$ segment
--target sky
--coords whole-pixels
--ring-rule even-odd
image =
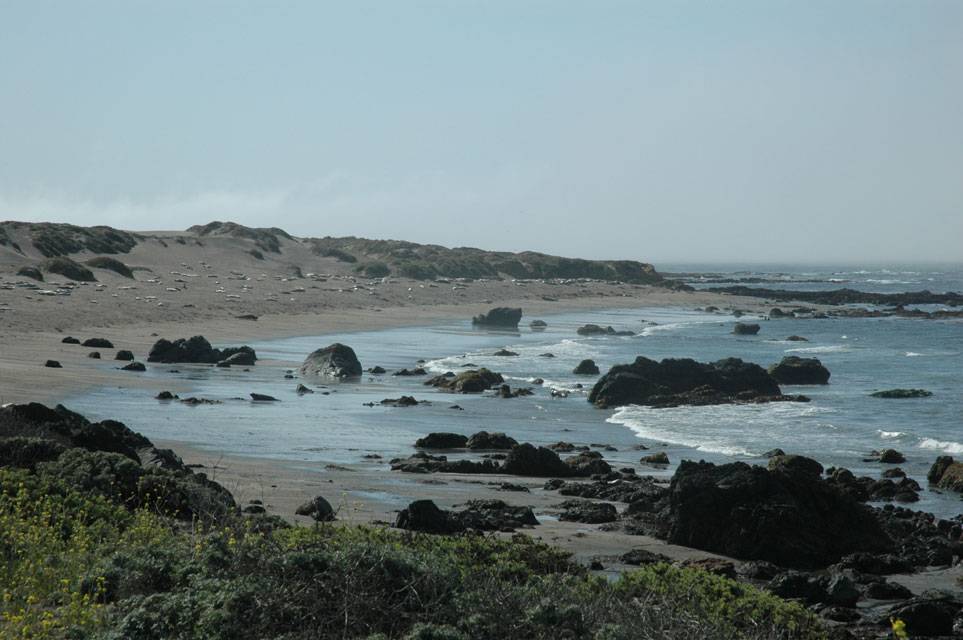
[[[510,251],[533,250],[568,256],[671,262],[756,262],[963,261],[963,2],[956,0],[707,1],[685,0],[290,1],[0,0],[0,220],[51,221],[139,230],[172,230],[216,220],[280,227],[297,236],[350,235]]]

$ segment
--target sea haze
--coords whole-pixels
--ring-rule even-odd
[[[155,401],[147,391],[105,388],[69,399],[65,405],[94,419],[116,418],[151,438],[185,441],[210,451],[212,460],[220,454],[263,456],[297,464],[304,461],[379,466],[392,457],[411,454],[414,440],[432,431],[503,431],[521,441],[542,445],[558,442],[613,445],[618,451],[604,453],[613,467],[634,466],[641,472],[668,477],[681,459],[704,459],[719,463],[739,460],[765,465],[763,453],[776,447],[877,478],[887,466],[863,460],[873,451],[893,447],[908,456],[902,468],[926,488],[925,473],[937,455],[963,455],[963,324],[958,320],[927,320],[900,318],[767,319],[744,315],[737,320],[762,324],[758,336],[733,335],[736,317],[729,308],[713,312],[682,308],[611,309],[539,317],[549,324],[544,331],[532,331],[525,316],[517,332],[474,330],[467,317],[453,324],[267,341],[253,344],[261,360],[250,371],[193,366],[154,366],[142,375],[155,378],[158,392],[175,379],[188,382],[193,396],[222,400],[221,404],[192,407]],[[597,410],[585,400],[597,376],[576,376],[571,371],[581,359],[593,358],[602,372],[641,355],[654,359],[687,357],[706,362],[734,356],[766,367],[789,355],[819,358],[832,374],[829,386],[783,386],[783,393],[810,395],[812,402],[654,409],[634,406]],[[822,287],[820,280],[841,279],[832,286],[878,291],[890,286],[875,281],[887,276],[901,283],[897,290],[963,291],[963,268],[938,269],[932,266],[915,269],[763,269],[755,265],[750,278],[785,278],[791,287]],[[390,371],[417,366],[419,359],[430,375],[463,371],[469,363],[500,372],[512,387],[533,386],[534,396],[506,399],[477,395],[451,395],[423,385],[424,377],[397,377]],[[337,341],[353,346],[365,368],[381,365],[390,373],[345,383],[286,377],[312,350]],[[916,507],[946,517],[961,513],[960,496],[924,490]],[[898,387],[927,389],[933,397],[902,400],[872,399],[871,392]],[[639,445],[667,452],[672,463],[667,469],[651,469],[639,464]],[[580,337],[575,330],[588,322],[637,333],[630,337]],[[408,394],[432,404],[406,408],[383,407],[380,400]],[[250,391],[279,397],[279,403],[251,403]],[[744,278],[746,269],[719,270],[719,278]],[[317,393],[297,396],[297,383],[309,385]],[[501,347],[519,353],[513,357],[492,355]],[[384,461],[363,460],[370,453],[382,454]],[[808,338],[808,342],[786,341],[793,334]],[[553,388],[568,397],[551,397]]]

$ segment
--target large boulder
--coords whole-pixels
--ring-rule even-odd
[[[580,375],[597,375],[601,372],[594,361],[590,359],[584,359],[578,363],[578,364],[573,370],[573,374]]]
[[[317,496],[312,499],[302,504],[296,509],[295,514],[308,516],[319,522],[331,521],[335,519],[335,512],[329,501],[322,496]]]
[[[739,335],[755,335],[759,333],[761,325],[753,323],[744,323],[738,322],[734,324],[733,333]]]
[[[929,470],[927,476],[928,481],[936,485],[941,488],[959,492],[963,492],[963,463],[955,461],[953,457],[949,456],[939,456]]]
[[[683,461],[672,478],[667,504],[654,520],[658,535],[669,542],[750,560],[765,560],[783,566],[806,569],[828,566],[848,554],[859,551],[876,552],[892,551],[894,545],[874,516],[872,510],[812,473],[778,469],[772,470],[739,462],[717,466],[711,463]]]
[[[161,338],[152,347],[147,357],[147,362],[174,363],[214,363],[218,361],[218,353],[203,336],[198,335],[187,339],[180,338],[173,341]]]
[[[802,385],[828,384],[830,372],[817,358],[803,358],[795,356],[785,356],[780,362],[769,367],[767,371],[779,384]]]
[[[340,343],[335,343],[326,347],[315,350],[305,359],[299,370],[302,375],[308,375],[343,379],[348,378],[360,377],[362,373],[362,367],[353,349]]]
[[[522,308],[498,307],[490,309],[487,313],[476,316],[471,320],[473,325],[505,327],[517,327],[522,315]]]
[[[449,513],[440,509],[431,500],[423,499],[412,502],[404,509],[400,511],[395,523],[396,528],[432,534],[446,534],[455,533],[463,530],[463,526],[449,517]]]
[[[780,396],[780,389],[775,380],[760,366],[737,358],[729,358],[706,364],[690,359],[665,359],[659,362],[640,356],[632,364],[614,366],[597,381],[589,396],[589,401],[601,408],[615,407],[630,404],[654,406],[674,406],[680,404],[715,404]]]
[[[523,476],[550,477],[568,477],[574,475],[574,469],[568,464],[561,460],[557,453],[545,447],[536,447],[528,443],[523,443],[513,447],[507,455],[502,467],[505,473]]]

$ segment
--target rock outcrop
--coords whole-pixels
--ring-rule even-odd
[[[594,385],[588,400],[600,408],[616,407],[631,404],[654,406],[676,406],[682,404],[718,404],[742,401],[801,399],[782,396],[777,382],[760,366],[733,357],[707,364],[690,359],[665,359],[659,362],[640,356],[632,364],[614,366]]]
[[[577,335],[586,336],[604,335],[609,336],[635,336],[634,332],[627,330],[619,331],[615,330],[611,325],[604,328],[595,324],[586,324],[576,330]]]
[[[362,367],[353,349],[340,343],[335,343],[326,347],[318,349],[307,356],[299,370],[302,375],[307,375],[342,379],[360,377],[362,373]]]
[[[759,333],[761,325],[752,323],[742,323],[738,322],[734,324],[733,333],[739,335],[755,335]]]
[[[451,377],[443,375],[427,380],[424,384],[444,389],[458,393],[480,393],[491,389],[496,386],[504,383],[504,379],[498,372],[493,372],[486,368],[467,371]]]
[[[221,349],[214,348],[203,336],[198,335],[187,339],[182,338],[172,341],[162,338],[155,342],[148,355],[147,362],[215,364],[239,354],[243,354],[241,358],[228,362],[235,364],[253,365],[256,360],[256,352],[251,348],[246,346]]]
[[[482,326],[507,327],[513,328],[517,327],[522,315],[522,308],[496,307],[489,310],[487,313],[476,316],[472,319],[472,324]]]
[[[779,384],[800,385],[808,385],[827,384],[831,373],[817,358],[803,358],[796,356],[784,356],[780,362],[769,367],[767,371]]]
[[[573,374],[580,375],[597,375],[601,372],[594,361],[590,359],[583,359],[573,370]]]

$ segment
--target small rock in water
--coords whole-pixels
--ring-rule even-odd
[[[62,366],[60,362],[55,360],[47,360],[44,365],[45,367],[52,368],[62,368]]]
[[[89,353],[88,353],[87,357],[93,359],[101,359],[101,355],[99,351],[94,351]]]
[[[252,393],[249,394],[253,402],[270,402],[279,401],[278,399],[269,395],[257,393]]]
[[[299,396],[307,394],[312,394],[315,392],[309,388],[304,385],[299,383],[296,389],[296,391]]]

